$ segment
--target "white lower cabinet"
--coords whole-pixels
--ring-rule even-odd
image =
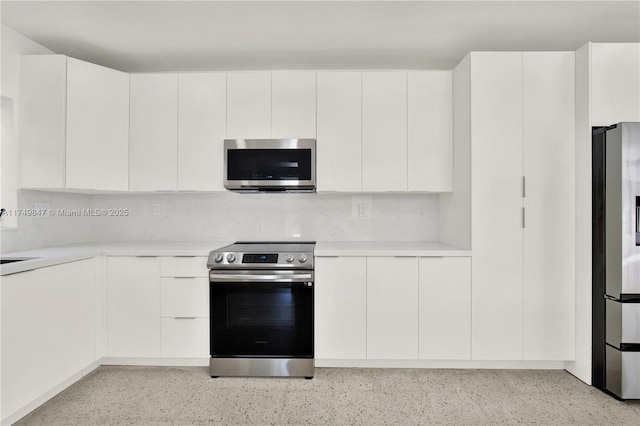
[[[419,309],[420,315],[419,328],[420,332],[419,341],[419,359],[462,360],[469,360],[471,356],[471,257],[451,257],[447,258],[425,257],[419,259]]]
[[[202,357],[209,357],[209,318],[183,317],[176,317],[174,318],[161,318],[161,355],[164,357],[179,357],[183,358]]]
[[[317,257],[315,267],[315,276],[316,284],[314,292],[315,304],[314,336],[315,340],[315,357],[319,359],[366,359],[366,336],[367,324],[366,299],[367,295],[366,264],[367,259],[363,257]]]
[[[28,406],[85,369],[98,359],[96,342],[98,334],[96,313],[99,299],[96,260],[90,259],[35,270],[2,277],[1,296],[2,335],[1,358],[1,390],[2,422],[24,409],[29,410]]]
[[[109,257],[108,261],[107,294],[107,318],[108,355],[112,357],[159,357],[161,353],[160,344],[160,271],[159,261],[158,257]]]
[[[367,359],[418,359],[418,325],[419,321],[418,286],[418,259],[414,257],[368,257],[367,262]]]
[[[471,257],[350,257],[316,257],[315,316],[315,358],[325,360],[403,360],[469,360],[471,352]]]
[[[207,256],[176,256],[174,257],[109,257],[108,265],[108,356],[113,357],[209,357],[209,294],[206,264]]]
[[[166,357],[195,358],[205,358],[209,356],[209,288],[208,271],[206,267],[207,257],[161,257],[160,262],[160,274],[161,356]]]

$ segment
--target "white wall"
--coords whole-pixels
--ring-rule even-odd
[[[338,241],[343,240],[366,241],[433,241],[438,239],[438,196],[426,194],[396,195],[368,195],[363,197],[371,200],[371,218],[359,218],[355,216],[354,199],[358,202],[363,196],[340,194],[240,194],[227,192],[217,193],[123,194],[79,194],[21,190],[18,203],[24,208],[32,208],[35,203],[48,203],[50,209],[129,209],[129,217],[49,217],[35,218],[21,217],[18,231],[7,234],[2,241],[2,252],[55,245],[96,241],[152,241],[268,240],[295,239]],[[152,214],[154,204],[160,204],[161,215],[156,216]]]
[[[18,118],[19,104],[19,91],[20,59],[23,54],[49,54],[53,52],[27,38],[8,27],[2,25],[0,29],[1,43],[1,76],[0,93],[2,97],[2,138],[0,148],[0,162],[2,169],[2,183],[0,187],[0,207],[8,209],[16,208],[18,203],[16,193],[18,170],[18,148],[17,143],[19,136]],[[15,228],[17,222],[15,217],[4,217],[0,223],[1,228]],[[8,233],[17,231],[4,229],[0,233],[0,238],[4,238]]]

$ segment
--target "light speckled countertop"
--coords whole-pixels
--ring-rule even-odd
[[[6,253],[2,253],[2,258],[25,257],[33,257],[34,259],[0,265],[0,276],[81,260],[103,255],[112,256],[208,256],[209,252],[232,243],[228,241],[209,241],[207,242],[143,242],[121,243],[91,243],[52,247]]]
[[[5,264],[0,266],[0,275],[7,275],[100,256],[207,256],[212,251],[232,243],[231,241],[186,242],[141,242],[119,243],[90,243],[61,246],[14,252],[2,253],[2,258],[29,257],[34,259]],[[316,243],[315,256],[319,257],[328,256],[423,256],[446,257],[453,256],[462,257],[471,255],[471,251],[449,246],[434,242],[332,242],[320,241]]]
[[[471,256],[471,250],[467,250],[442,244],[438,242],[348,242],[335,241],[337,242],[318,242],[315,247],[314,256],[319,257],[342,256],[393,256],[454,257],[466,257]]]

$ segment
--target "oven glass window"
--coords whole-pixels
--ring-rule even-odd
[[[228,328],[259,327],[288,328],[295,327],[295,303],[291,289],[286,288],[284,289],[278,289],[271,293],[264,294],[260,293],[251,293],[233,292],[228,294],[228,306],[231,308],[227,310],[227,324]]]
[[[227,180],[311,180],[312,157],[310,149],[228,149],[227,154]]]
[[[210,313],[211,355],[223,357],[313,357],[313,287],[305,283],[217,283],[210,283]]]

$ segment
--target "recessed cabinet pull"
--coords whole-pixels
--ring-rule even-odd
[[[522,198],[526,198],[527,196],[527,178],[524,176],[522,176]]]
[[[195,317],[190,317],[183,316],[179,317],[174,317],[174,319],[179,320],[193,320],[197,318]]]
[[[525,226],[525,209],[523,206],[522,211],[522,227],[524,230]]]
[[[179,279],[194,279],[197,277],[189,276],[176,276],[172,278]]]

